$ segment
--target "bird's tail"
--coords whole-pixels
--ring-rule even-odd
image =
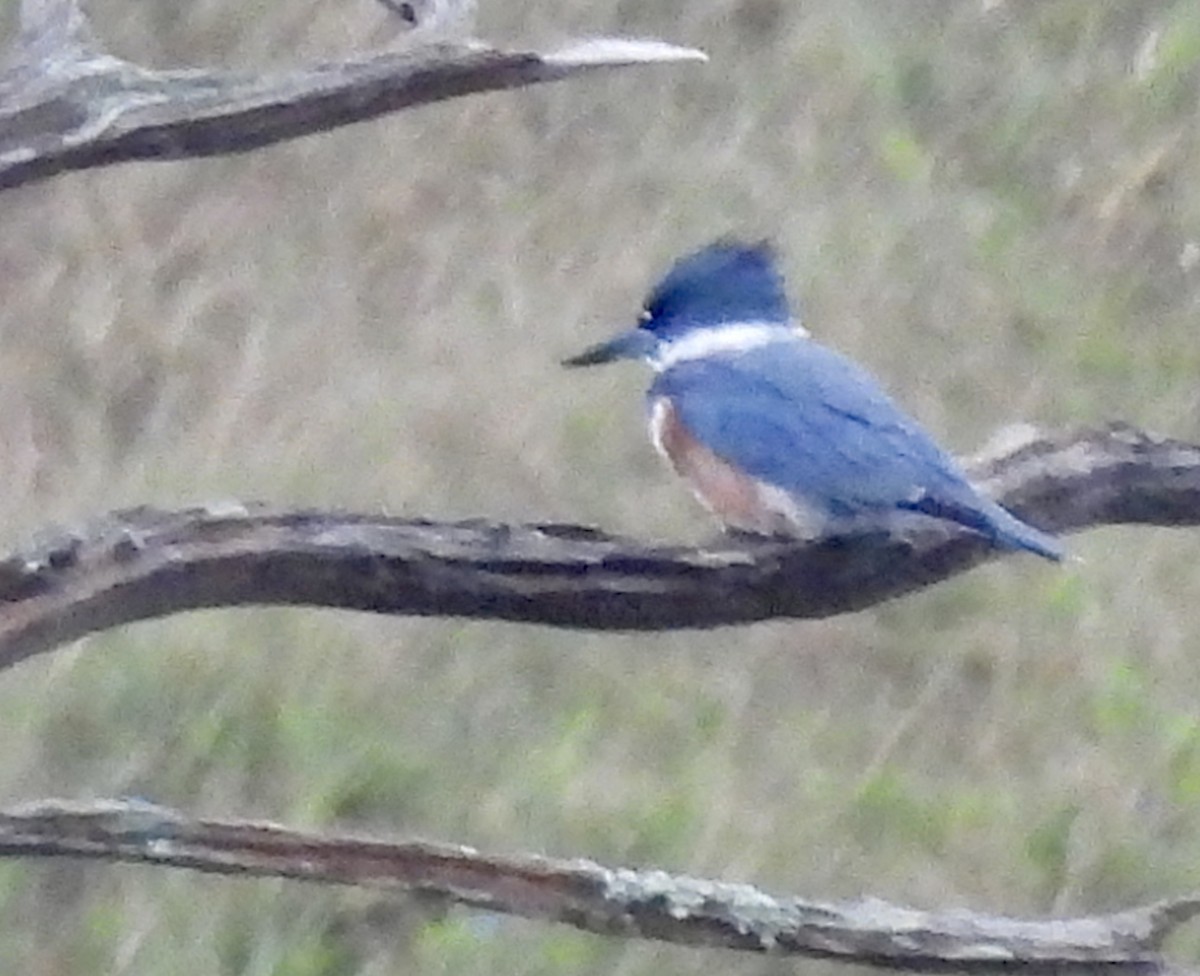
[[[1053,561],[1062,561],[1065,557],[1064,547],[1057,538],[1024,522],[996,503],[977,496],[972,504],[958,504],[936,501],[926,496],[911,507],[927,514],[957,522],[989,538],[995,546],[1006,549],[1027,551]]]
[[[1053,561],[1063,561],[1065,554],[1063,546],[1059,539],[1020,520],[998,504],[992,504],[989,514],[992,525],[990,530],[984,530],[999,547],[1028,551]]]

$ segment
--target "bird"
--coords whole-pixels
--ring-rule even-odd
[[[637,326],[562,362],[567,367],[584,367],[626,359],[645,359],[656,373],[647,393],[650,439],[659,452],[689,483],[695,496],[733,533],[809,539],[871,528],[893,529],[916,516],[963,527],[985,538],[997,550],[1026,551],[1056,562],[1065,556],[1059,539],[1022,521],[974,487],[957,461],[891,398],[873,375],[848,357],[813,340],[792,313],[774,249],[769,243],[721,239],[677,260],[647,297]]]

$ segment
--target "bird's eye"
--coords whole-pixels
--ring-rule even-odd
[[[417,20],[416,12],[414,4],[405,2],[398,5],[398,11],[403,19],[412,24],[416,24]]]

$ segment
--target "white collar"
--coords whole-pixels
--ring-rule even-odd
[[[714,328],[698,329],[672,341],[663,341],[649,358],[650,363],[657,373],[683,362],[698,359],[725,352],[744,352],[786,339],[798,337],[806,337],[810,334],[798,324],[785,328],[776,323],[760,322],[738,322]]]

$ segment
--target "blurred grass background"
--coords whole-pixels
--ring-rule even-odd
[[[431,516],[580,521],[662,540],[703,540],[712,526],[653,455],[641,432],[643,373],[634,367],[568,375],[556,361],[633,320],[644,292],[677,254],[726,233],[774,237],[811,330],[868,365],[950,447],[971,453],[1004,424],[1076,425],[1118,419],[1187,440],[1200,439],[1200,183],[1200,8],[1190,0],[907,0],[681,0],[484,4],[480,33],[517,44],[591,33],[650,35],[707,49],[712,63],[640,70],[445,104],[239,158],[79,173],[0,196],[0,454],[4,470],[3,543],[11,547],[40,527],[142,502],[165,506],[232,498]],[[594,636],[515,626],[279,611],[206,612],[104,634],[0,676],[0,797],[6,805],[42,796],[141,795],[186,809],[692,871],[820,898],[874,894],[918,905],[1023,913],[1100,911],[1200,887],[1200,574],[1190,533],[1106,528],[1070,540],[1082,562],[1056,568],[1014,557],[904,601],[844,619],[682,635]],[[129,868],[0,862],[0,968],[32,974],[598,973],[793,972],[794,964],[602,940],[555,928],[398,903],[393,910],[355,892]],[[277,65],[392,43],[386,12],[371,0],[94,2],[94,20],[115,51],[151,64]],[[1200,940],[1184,932],[1171,949],[1195,961]]]

